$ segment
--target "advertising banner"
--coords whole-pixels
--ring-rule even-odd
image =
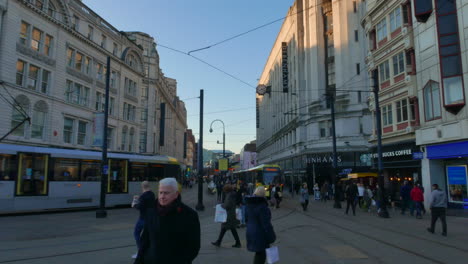
[[[102,147],[103,143],[104,125],[104,120],[105,114],[102,112],[98,112],[100,113],[95,113],[93,119],[93,144],[91,145],[95,146]]]

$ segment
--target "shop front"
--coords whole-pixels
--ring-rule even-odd
[[[401,142],[394,144],[382,145],[382,158],[383,168],[384,184],[387,191],[394,200],[398,200],[400,195],[399,192],[401,187],[406,180],[412,185],[418,182],[422,182],[421,173],[421,164],[422,154],[414,141],[408,141],[406,142]],[[374,146],[371,153],[361,157],[365,161],[371,160],[373,172],[378,170],[378,158],[377,147]]]
[[[454,209],[461,209],[466,212],[468,208],[468,189],[467,185],[468,181],[467,171],[468,163],[468,141],[435,145],[430,145],[426,146],[427,156],[423,163],[423,170],[428,176],[424,175],[430,183],[428,187],[432,184],[437,184],[447,193],[448,207]]]

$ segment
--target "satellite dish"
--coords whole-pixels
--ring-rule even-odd
[[[266,93],[267,87],[264,85],[258,85],[256,89],[256,93],[260,95],[264,95]]]

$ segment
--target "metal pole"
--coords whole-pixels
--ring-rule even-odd
[[[203,211],[205,207],[204,208],[203,201],[203,110],[204,96],[204,92],[202,88],[200,91],[200,110],[199,139],[198,147],[199,149],[198,154],[199,152],[198,159],[198,172],[199,176],[198,183],[198,203],[196,206],[196,210],[201,211]]]
[[[100,204],[99,208],[96,212],[96,218],[105,218],[107,215],[105,208],[107,177],[109,168],[107,162],[107,129],[108,123],[109,101],[109,97],[110,75],[110,56],[108,56],[107,59],[106,83],[105,94],[105,106],[104,113],[103,136],[102,154],[101,167],[101,181],[100,200]]]
[[[333,150],[333,167],[331,180],[330,184],[334,184],[335,188],[334,189],[334,208],[338,208],[338,209],[342,208],[341,205],[338,192],[337,193],[338,188],[337,171],[337,154],[336,139],[336,135],[335,114],[335,96],[329,94],[328,96],[330,101],[331,109],[332,128]]]
[[[226,158],[225,151],[225,135],[224,126],[224,122],[223,125],[223,158]]]
[[[378,198],[380,201],[380,211],[378,215],[383,218],[389,218],[389,214],[387,210],[385,194],[384,183],[383,169],[382,156],[382,137],[381,116],[381,112],[379,104],[379,98],[378,75],[378,71],[374,69],[373,73],[374,87],[373,92],[374,92],[376,115],[377,144],[378,158],[378,183],[380,191],[380,194]]]

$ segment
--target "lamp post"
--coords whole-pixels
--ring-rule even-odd
[[[227,157],[225,155],[225,125],[223,121],[219,119],[215,119],[217,120],[213,120],[210,125],[210,129],[209,132],[211,133],[213,132],[212,125],[214,122],[218,121],[222,123],[223,127],[223,143],[222,141],[223,147],[223,158]],[[220,144],[218,140],[217,142],[219,144]]]

